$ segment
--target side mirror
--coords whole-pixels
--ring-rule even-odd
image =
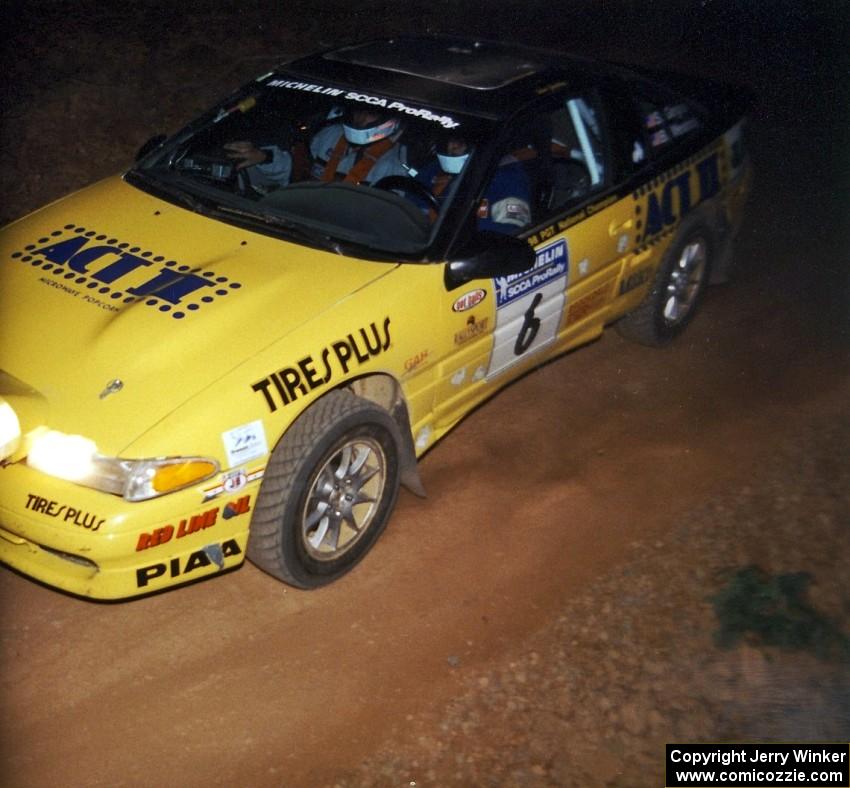
[[[138,162],[146,156],[152,151],[166,141],[167,137],[165,134],[158,134],[147,140],[138,150],[135,156],[135,161]]]
[[[471,280],[505,276],[521,273],[531,268],[535,263],[535,252],[527,241],[498,233],[482,231],[476,234],[468,245],[462,248],[457,256],[446,265],[445,274],[446,289],[451,290]]]

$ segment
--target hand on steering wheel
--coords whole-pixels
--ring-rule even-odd
[[[241,170],[247,167],[263,163],[266,161],[266,152],[258,148],[249,141],[236,141],[227,143],[223,146],[229,158],[236,161],[236,169]]]

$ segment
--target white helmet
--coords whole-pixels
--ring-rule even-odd
[[[343,132],[346,139],[350,144],[359,146],[368,145],[391,136],[399,129],[399,120],[380,116],[376,118],[373,113],[357,111],[348,115],[343,123]],[[369,120],[358,122],[357,116],[362,114],[368,115]]]
[[[445,173],[454,175],[460,173],[469,157],[468,152],[461,155],[451,155],[438,152],[437,157],[441,168]]]
[[[455,175],[460,173],[469,157],[469,146],[466,140],[462,138],[450,136],[442,140],[438,146],[436,152],[440,167],[446,174]]]

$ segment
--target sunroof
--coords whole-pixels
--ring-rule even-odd
[[[496,89],[539,71],[547,65],[545,60],[515,47],[492,42],[459,41],[440,39],[397,38],[371,42],[339,49],[324,55],[327,59],[375,68],[443,82],[463,87],[482,90]]]

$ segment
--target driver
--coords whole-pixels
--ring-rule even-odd
[[[477,229],[511,235],[531,223],[531,186],[527,173],[519,160],[511,155],[505,155],[499,162],[486,188],[477,213]],[[469,141],[455,134],[444,139],[438,146],[436,160],[422,169],[416,178],[434,195],[441,207],[449,195],[451,186],[468,161],[470,153]]]
[[[310,152],[313,162],[310,174],[314,179],[327,182],[340,181],[355,184],[371,184],[391,175],[406,175],[406,148],[398,143],[403,129],[398,119],[367,109],[356,109],[346,113],[342,121],[324,127],[311,139]],[[237,161],[236,170],[249,169],[250,176],[255,185],[272,186],[285,186],[290,182],[292,171],[292,154],[273,145],[259,147],[248,141],[236,141],[225,145],[229,157]]]

